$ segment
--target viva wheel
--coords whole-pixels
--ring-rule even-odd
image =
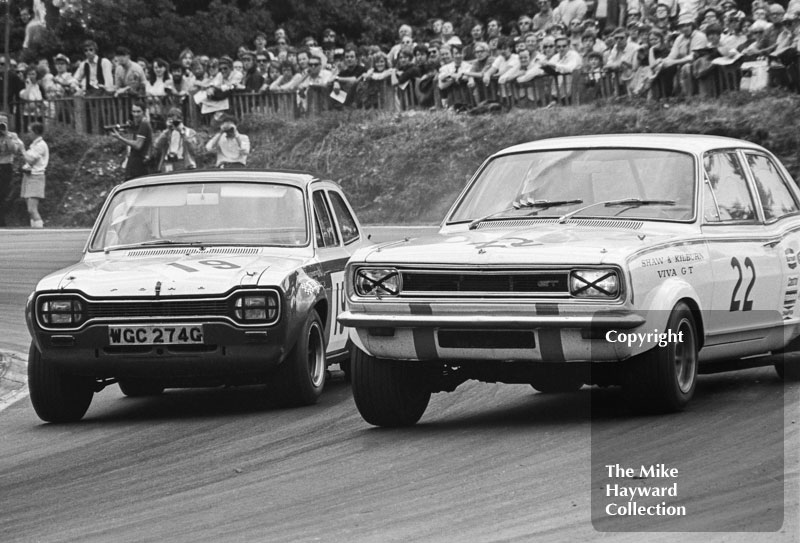
[[[425,370],[418,362],[387,360],[370,356],[354,346],[351,363],[353,397],[360,413],[367,422],[376,426],[393,427],[411,426],[419,420],[427,408],[431,395],[430,389],[425,380]]]
[[[669,412],[682,410],[692,398],[697,383],[699,342],[696,323],[689,307],[681,301],[675,307],[668,318],[667,330],[674,332],[681,341],[669,341],[665,347],[656,347],[629,362],[629,369],[625,386],[627,394],[637,406],[647,411]]]

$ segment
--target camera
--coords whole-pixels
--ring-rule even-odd
[[[168,152],[165,158],[165,161],[169,163],[177,162],[179,159],[177,154],[173,152]]]
[[[180,120],[175,120],[177,119],[168,121],[168,127],[171,128],[176,129],[180,126],[181,122]]]
[[[125,122],[127,123],[118,124],[106,125],[103,127],[106,132],[110,132],[114,130],[122,131],[132,128],[132,124],[129,122]]]

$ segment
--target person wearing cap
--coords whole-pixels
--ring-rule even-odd
[[[53,87],[57,97],[72,96],[80,89],[80,85],[73,75],[68,71],[70,60],[65,54],[59,52],[53,59],[56,73],[53,79],[54,86]]]
[[[88,40],[83,43],[84,60],[80,62],[76,70],[73,75],[79,83],[81,87],[81,94],[88,96],[96,96],[114,92],[114,78],[112,62],[108,59],[99,57],[97,43],[91,40]]]
[[[8,130],[8,116],[4,114],[0,114],[0,227],[6,226],[5,215],[8,203],[7,200],[10,193],[13,176],[13,165],[14,157],[24,151],[24,146],[17,134]]]
[[[196,131],[183,124],[183,116],[180,108],[174,107],[168,111],[166,121],[167,127],[156,139],[154,143],[154,150],[158,155],[158,172],[166,172],[194,169],[197,167],[196,158],[198,142]]]
[[[222,100],[230,96],[230,94],[237,86],[237,75],[233,69],[233,60],[229,55],[224,55],[218,59],[218,73],[214,76],[208,89],[208,98],[211,100]]]
[[[662,64],[661,74],[665,77],[673,77],[680,86],[680,92],[685,96],[690,96],[696,91],[692,75],[692,62],[695,58],[694,51],[707,48],[708,42],[704,33],[695,28],[695,18],[688,13],[683,13],[678,19],[678,34],[674,41],[669,54]]]
[[[45,171],[49,162],[49,148],[43,138],[44,128],[43,124],[39,122],[32,122],[29,127],[30,134],[34,138],[28,149],[22,152],[24,161],[20,197],[26,200],[26,205],[30,220],[30,227],[35,228],[43,228],[43,221],[38,209],[39,203],[45,196]]]
[[[227,168],[242,168],[246,166],[247,159],[251,149],[249,137],[238,132],[235,118],[229,115],[225,115],[222,119],[219,130],[208,142],[205,147],[207,152],[212,152],[216,153],[216,167],[224,169]]]

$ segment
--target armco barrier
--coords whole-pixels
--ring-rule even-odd
[[[228,112],[240,118],[253,114],[271,115],[284,120],[291,120],[303,116],[318,116],[326,111],[352,107],[388,111],[452,107],[460,111],[495,111],[525,108],[578,105],[594,101],[625,97],[628,93],[626,83],[613,72],[578,72],[571,74],[545,75],[522,84],[515,82],[499,84],[496,77],[487,84],[478,80],[473,86],[462,82],[442,91],[434,84],[432,91],[422,92],[419,86],[410,82],[403,87],[392,85],[388,78],[381,81],[362,81],[345,106],[331,99],[329,87],[310,87],[304,90],[260,93],[235,91],[228,99]],[[108,126],[127,123],[134,98],[129,96],[76,96],[37,102],[16,102],[11,105],[11,123],[14,130],[25,131],[30,122],[37,120],[51,126],[57,125],[73,129],[79,133],[103,134]],[[214,114],[202,114],[202,108],[188,96],[169,96],[165,97],[146,97],[145,102],[154,128],[162,128],[168,108],[181,107],[186,124],[197,127],[207,126],[214,120]],[[717,69],[707,94],[719,95],[739,88],[741,71],[737,65]],[[668,94],[660,80],[656,80],[648,97],[658,99]],[[793,66],[789,75],[793,81],[800,81],[800,76],[794,76],[798,69]]]

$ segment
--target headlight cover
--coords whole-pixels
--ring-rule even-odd
[[[580,269],[571,271],[569,284],[570,290],[570,294],[575,297],[584,298],[616,298],[619,294],[620,290],[619,281],[619,275],[617,271],[613,269]]]
[[[41,297],[37,302],[37,312],[39,324],[46,328],[75,328],[80,326],[86,318],[85,306],[83,300],[75,296],[60,296],[56,297]]]
[[[402,287],[401,275],[397,269],[381,267],[383,268],[359,268],[355,270],[354,281],[354,288],[356,295],[363,297],[373,297],[377,298],[390,297],[394,297],[400,294]]]
[[[233,312],[235,320],[243,324],[266,324],[276,322],[278,318],[279,304],[277,294],[273,292],[259,292],[255,293],[240,294],[234,300]]]

